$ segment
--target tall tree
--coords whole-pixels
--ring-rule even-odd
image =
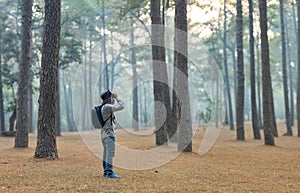
[[[250,48],[250,69],[251,89],[251,100],[252,120],[252,125],[254,137],[254,139],[259,139],[261,138],[259,128],[258,118],[256,102],[256,97],[255,78],[255,57],[254,48],[255,50],[254,44],[253,25],[253,0],[248,0],[249,8],[249,30],[250,38],[249,42]]]
[[[151,0],[151,15],[152,27],[151,31],[152,31],[151,35],[152,47],[153,74],[154,84],[154,100],[158,102],[161,102],[161,104],[164,104],[164,87],[162,82],[160,81],[163,77],[163,69],[162,64],[163,66],[165,62],[164,59],[164,50],[161,45],[161,34],[163,34],[161,23],[160,1],[156,0]],[[159,103],[155,103],[155,111],[156,137],[156,143],[157,145],[161,145],[167,142],[167,128],[164,120],[162,120],[161,111],[162,109],[158,108]]]
[[[163,84],[164,90],[164,105],[166,109],[167,115],[166,122],[163,124],[166,124],[168,137],[172,143],[177,141],[177,139],[175,134],[177,130],[175,125],[175,128],[172,122],[173,116],[173,114],[171,108],[171,101],[170,97],[171,97],[169,85],[167,84]],[[166,14],[170,6],[169,4],[169,0],[162,0],[162,31],[164,35],[162,36],[161,37],[161,41],[164,46],[168,40],[165,36],[166,34],[165,29],[167,18],[166,19]],[[168,71],[167,63],[165,63],[166,61],[166,53],[167,51],[168,59],[168,64],[171,59],[170,57],[170,53],[171,53],[169,49],[166,50],[165,47],[162,47],[162,58],[164,62],[163,69],[163,78],[165,82],[168,82],[169,78]]]
[[[132,126],[134,130],[139,130],[139,121],[138,98],[138,87],[137,82],[138,82],[137,78],[138,78],[137,74],[137,70],[136,53],[135,48],[134,43],[135,45],[134,38],[134,31],[133,22],[133,18],[131,18],[130,21],[131,28],[130,33],[131,52],[131,62],[133,75],[132,78],[133,93],[132,97],[133,105],[133,109],[132,113],[133,117],[132,122]]]
[[[21,57],[19,67],[18,88],[16,116],[17,114],[16,128],[15,147],[19,147],[28,148],[28,132],[29,128],[28,112],[29,108],[28,107],[28,94],[30,74],[30,70],[31,48],[31,41],[32,7],[32,0],[22,0],[22,26],[21,35],[22,39],[21,46]]]
[[[261,77],[260,73],[261,67],[261,63],[259,51],[259,45],[258,41],[259,39],[259,35],[257,35],[257,40],[255,46],[256,44],[257,66],[257,79],[256,77],[257,83],[257,91],[258,95],[257,93],[258,103],[258,114],[259,128],[261,129],[263,128],[262,121],[262,109],[261,105],[262,107],[261,98]]]
[[[106,85],[106,89],[109,89],[109,77],[107,61],[106,43],[106,28],[105,11],[105,4],[104,0],[102,0],[102,4],[101,9],[102,11],[101,15],[102,21],[102,27],[103,35],[102,33],[103,38],[102,43],[103,55],[103,59],[104,63],[103,64],[105,68]]]
[[[282,54],[282,66],[283,84],[284,93],[285,111],[286,123],[287,129],[287,133],[284,135],[291,136],[293,135],[291,125],[290,112],[289,107],[289,103],[288,84],[287,76],[286,51],[286,41],[284,15],[284,5],[283,0],[280,0],[280,16],[281,30]]]
[[[174,67],[177,71],[183,73],[184,77],[180,77],[177,73],[177,81],[175,86],[175,90],[181,100],[179,108],[180,112],[180,117],[178,117],[178,120],[181,120],[178,126],[178,151],[182,152],[192,152],[192,126],[190,114],[190,104],[188,82],[188,49],[187,18],[187,0],[175,0],[175,26],[174,49]],[[185,96],[181,98],[180,96]]]
[[[290,36],[288,35],[286,36],[286,40],[288,61],[287,65],[288,75],[289,86],[290,102],[289,101],[291,109],[290,110],[290,115],[291,127],[295,126],[294,125],[294,90],[293,76],[292,65],[293,61],[292,63],[291,51],[292,52],[290,40]],[[288,34],[289,34],[288,22],[287,24],[285,21],[286,34]],[[295,17],[294,13],[293,12],[293,17]],[[294,9],[294,5],[293,3],[293,7]],[[285,19],[287,18],[285,15]],[[297,35],[296,36],[297,38]]]
[[[298,0],[296,1],[297,5],[297,16],[298,20],[297,25],[298,29],[297,30],[298,34],[297,32],[297,64],[298,69],[297,76],[297,123],[298,135],[296,136],[300,137],[300,0]]]
[[[3,70],[2,65],[3,67],[2,60],[2,46],[0,46],[0,131],[3,132],[5,131],[5,124],[4,107],[3,90],[3,85],[2,76]],[[2,45],[2,34],[4,30],[3,27],[4,26],[3,22],[4,18],[3,17],[1,13],[1,15],[0,22],[1,20],[0,27],[0,45]]]
[[[272,86],[270,70],[269,49],[268,35],[267,33],[268,29],[267,16],[267,5],[266,0],[259,0],[260,23],[261,35],[261,50],[262,70],[262,74],[265,76],[262,76],[263,102],[263,115],[264,135],[265,145],[269,145],[274,146],[275,144],[274,138],[274,134],[272,130],[272,127],[274,127],[273,120],[273,113],[272,104],[273,100],[272,93]]]
[[[224,26],[223,49],[223,53],[224,59],[223,57],[224,62],[225,78],[225,82],[226,88],[225,88],[227,92],[227,97],[229,112],[228,110],[229,116],[230,130],[234,130],[233,115],[232,106],[231,95],[229,83],[228,67],[227,60],[227,15],[226,0],[224,0]]]
[[[245,96],[244,85],[244,70],[243,49],[243,23],[242,6],[242,2],[241,0],[237,0],[237,16],[236,20],[237,26],[237,36],[236,34],[237,42],[237,76],[238,84],[237,91],[236,112],[237,135],[237,140],[245,140],[244,127],[244,100]]]
[[[58,67],[58,59],[60,43],[60,33],[61,25],[60,21],[61,17],[61,0],[45,0],[44,32],[43,41],[42,56],[40,78],[40,94],[39,99],[38,122],[38,129],[37,144],[34,157],[37,158],[49,158],[53,159],[58,158],[58,154],[56,142],[56,135],[55,131],[56,127],[56,111],[57,89]]]

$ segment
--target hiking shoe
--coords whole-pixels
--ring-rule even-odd
[[[102,175],[107,178],[121,178],[121,177],[114,173],[109,173],[111,174],[109,174],[104,175],[106,174]]]

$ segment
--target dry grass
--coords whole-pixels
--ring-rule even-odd
[[[30,135],[30,147],[26,149],[14,149],[14,138],[0,138],[0,192],[116,192],[188,192],[281,192],[300,192],[300,139],[296,137],[280,137],[276,139],[276,147],[263,146],[263,140],[253,140],[250,126],[246,124],[246,142],[239,142],[235,140],[235,132],[228,131],[228,127],[224,128],[218,140],[214,146],[204,157],[194,153],[185,153],[169,163],[156,169],[137,171],[131,171],[119,168],[114,169],[124,178],[118,179],[106,179],[102,177],[101,161],[88,150],[77,133],[64,133],[62,137],[57,138],[60,158],[54,161],[33,159],[36,135]],[[124,132],[119,131],[118,136],[119,142],[130,147],[145,149],[153,147],[154,136],[145,136],[138,139],[139,143],[135,144],[123,137]],[[284,124],[279,123],[280,135],[284,133]],[[196,138],[202,137],[198,134]]]

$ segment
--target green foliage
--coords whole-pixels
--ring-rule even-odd
[[[68,30],[67,30],[62,34],[61,35],[61,41],[60,46],[61,46],[60,50],[59,65],[61,69],[65,69],[69,67],[69,65],[78,65],[81,63],[82,47],[81,41],[74,39],[74,33],[73,33]]]
[[[209,95],[207,91],[204,91],[203,96],[204,100],[203,102],[207,105],[205,109],[206,110],[203,110],[199,112],[198,113],[199,121],[202,122],[207,123],[211,120],[212,114],[212,108],[213,104],[212,100]]]

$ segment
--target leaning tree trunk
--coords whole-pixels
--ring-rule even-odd
[[[298,20],[297,24],[298,28],[297,39],[297,64],[298,68],[297,77],[297,125],[298,135],[296,136],[300,137],[300,0],[297,0],[297,16]]]
[[[255,63],[254,44],[253,25],[253,2],[252,0],[248,0],[249,6],[249,24],[250,38],[249,42],[250,46],[250,69],[251,89],[251,100],[252,120],[252,125],[254,137],[254,139],[259,139],[261,138],[260,133],[258,119],[256,101],[256,97],[255,78]]]
[[[261,48],[262,70],[262,74],[263,74],[262,78],[263,100],[263,115],[264,133],[265,145],[269,145],[274,146],[275,144],[274,138],[272,130],[273,124],[273,120],[272,99],[273,101],[272,94],[272,87],[270,70],[269,51],[269,45],[267,32],[268,30],[267,24],[268,26],[267,19],[267,11],[266,0],[259,0],[260,21],[261,37]]]
[[[285,109],[286,123],[287,129],[287,133],[284,135],[291,136],[293,135],[291,125],[290,113],[289,106],[289,101],[288,84],[287,80],[286,53],[286,45],[285,30],[284,17],[283,13],[284,7],[283,0],[280,0],[280,12],[281,30],[282,49],[282,67],[283,81],[284,95]]]
[[[33,4],[32,0],[22,0],[22,32],[21,53],[21,57],[19,67],[18,87],[16,115],[17,114],[15,143],[15,147],[19,147],[26,148],[28,147],[28,129],[29,125],[28,114],[28,94],[30,74],[31,47],[31,32],[32,10],[32,4]]]
[[[237,76],[238,84],[237,91],[236,112],[237,136],[237,140],[245,140],[244,127],[244,100],[245,96],[244,85],[244,71],[243,50],[243,25],[242,6],[242,2],[243,1],[239,0],[237,2],[237,17],[236,21],[237,25],[237,37],[236,35],[237,41]]]
[[[57,90],[58,66],[60,39],[60,32],[61,26],[60,22],[61,14],[61,0],[45,0],[45,13],[44,22],[45,24],[43,40],[42,57],[40,77],[40,92],[39,99],[38,122],[38,129],[37,144],[34,157],[37,158],[48,158],[53,159],[58,158],[58,154],[56,142],[56,135],[55,131],[56,127],[56,106]]]

